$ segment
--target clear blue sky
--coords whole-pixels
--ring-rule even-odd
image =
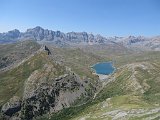
[[[20,31],[24,31],[28,28],[32,28],[36,26],[41,26],[41,27],[53,30],[59,30],[64,32],[77,31],[75,32],[82,31],[91,32],[95,34],[99,33],[106,36],[116,36],[139,35],[143,35],[147,36],[160,35],[160,0],[0,0],[0,32],[5,32],[9,30],[15,29],[19,29]]]

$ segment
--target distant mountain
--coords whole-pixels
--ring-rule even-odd
[[[106,38],[110,41],[114,41],[114,42],[122,45],[128,48],[135,49],[135,48],[143,50],[154,50],[159,51],[160,49],[160,36],[148,37],[140,36],[134,37],[136,36],[129,36],[127,37],[114,37]]]
[[[99,44],[116,43],[120,44],[128,48],[136,48],[144,50],[160,50],[160,36],[150,37],[139,36],[137,37],[133,36],[123,37],[104,37],[100,35],[96,35],[90,34],[86,32],[72,32],[64,33],[60,31],[54,31],[46,29],[41,28],[43,27],[38,26],[36,27],[31,29],[27,29],[26,32],[21,32],[18,30],[17,29],[10,31],[6,33],[0,33],[0,42],[1,44],[8,43],[13,43],[17,41],[30,40],[34,40],[39,42],[40,43],[48,42],[54,44],[58,46],[63,46],[61,47],[72,45],[92,45]]]
[[[21,34],[19,30],[15,29],[16,30],[9,31],[6,33],[0,33],[0,43],[12,43],[17,41],[19,39],[17,39],[20,35]]]
[[[89,44],[104,43],[105,40],[106,42],[106,38],[101,36],[102,35],[97,35],[89,34],[85,32],[72,32],[64,33],[60,31],[54,31],[42,28],[38,26],[32,29],[27,29],[27,31],[25,32],[20,32],[17,30],[10,31],[6,33],[1,33],[0,36],[0,43],[4,43],[13,42],[20,40],[26,40],[30,39],[35,40],[41,42],[52,42],[56,44],[57,43],[61,43],[59,42],[74,44],[80,43],[87,44],[85,43]]]

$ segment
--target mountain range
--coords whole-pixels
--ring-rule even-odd
[[[58,42],[75,43],[102,43],[107,39],[99,35],[94,36],[93,34],[89,34],[85,32],[70,32],[66,33],[66,34],[60,31],[54,31],[42,28],[38,26],[36,27],[32,29],[27,29],[27,31],[25,32],[20,32],[20,31],[16,29],[8,32],[6,33],[1,33],[0,35],[0,39],[1,43],[4,42],[14,42],[20,40],[28,40],[30,39],[38,41],[47,42],[53,42],[57,43]]]
[[[64,47],[62,46],[77,45],[89,45],[100,44],[117,43],[129,48],[137,48],[141,49],[142,48],[148,50],[160,50],[160,36],[150,37],[139,36],[137,37],[133,36],[123,37],[104,37],[100,35],[96,35],[90,34],[86,32],[72,32],[64,33],[60,31],[54,31],[46,29],[41,28],[43,27],[38,26],[36,27],[31,29],[27,29],[26,32],[20,32],[20,31],[16,29],[8,32],[6,33],[0,33],[0,43],[12,43],[17,41],[30,40],[34,40],[42,43],[47,42],[48,42]]]

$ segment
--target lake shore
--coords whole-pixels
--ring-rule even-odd
[[[91,66],[90,67],[92,71],[92,75],[93,74],[98,76],[101,81],[102,79],[102,81],[107,79],[110,75],[114,73],[115,69],[115,67],[113,65],[114,71],[110,74],[101,74],[97,73],[95,69],[93,67],[98,64],[102,63],[106,63],[106,62],[99,62]],[[112,62],[112,61],[108,61],[107,63],[113,63]]]
[[[97,74],[100,80],[106,80],[109,76],[109,75]]]
[[[95,73],[91,73],[98,76],[100,80],[105,80],[110,76],[108,75],[98,74],[94,72]]]

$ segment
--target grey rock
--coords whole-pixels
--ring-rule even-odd
[[[21,101],[19,97],[14,96],[14,97],[9,100],[9,102],[5,103],[2,107],[1,111],[4,115],[9,116],[10,116],[10,117],[21,109]]]
[[[22,110],[21,108],[22,118],[25,119],[30,119],[38,117],[39,115],[43,115],[43,114],[56,112],[63,109],[64,108],[70,107],[77,99],[81,98],[82,94],[86,94],[83,99],[88,96],[84,86],[89,85],[84,83],[83,82],[77,75],[76,75],[72,73],[62,75],[52,80],[52,83],[45,82],[42,80],[43,82],[38,84],[34,84],[34,79],[32,79],[32,77],[34,78],[36,73],[34,73],[29,79],[26,83],[26,87],[25,89],[24,96],[22,104]],[[31,86],[31,84],[35,87],[33,89]],[[27,84],[28,86],[29,84],[30,88],[27,88]]]

